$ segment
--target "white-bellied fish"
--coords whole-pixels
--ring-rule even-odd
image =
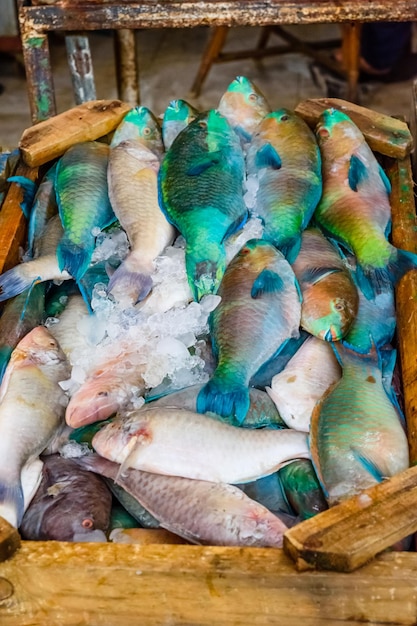
[[[165,110],[162,123],[162,136],[165,150],[168,150],[179,133],[192,121],[196,118],[199,113],[199,111],[186,101],[182,99],[177,99],[171,101]]]

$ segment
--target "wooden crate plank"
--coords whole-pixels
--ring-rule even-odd
[[[21,543],[19,534],[16,529],[3,518],[0,515],[0,562],[4,561],[12,556],[16,551],[20,547]],[[1,598],[1,583],[0,585],[0,600]]]
[[[299,103],[295,110],[313,129],[316,125],[320,116],[325,109],[333,107],[346,113],[359,128],[364,135],[372,150],[393,158],[405,158],[410,152],[413,146],[413,141],[409,128],[405,122],[392,117],[352,103],[347,101],[335,98],[307,99]]]
[[[0,576],[12,585],[14,594],[0,603],[0,623],[4,626],[75,626],[135,626],[142,624],[149,626],[175,625],[188,626],[223,626],[256,624],[260,626],[321,626],[341,623],[358,626],[368,622],[377,625],[403,626],[414,624],[417,611],[417,560],[414,555],[395,553],[383,555],[357,572],[337,575],[327,572],[296,572],[290,559],[279,549],[210,547],[179,545],[159,545],[145,546],[114,544],[79,544],[48,542],[25,542],[14,557],[0,565]]]
[[[19,262],[19,247],[23,244],[26,234],[26,219],[20,206],[23,199],[23,190],[17,183],[11,183],[0,212],[0,274],[14,266]],[[31,168],[21,162],[16,169],[15,175],[24,176],[35,182],[38,176],[38,168]]]
[[[119,100],[96,100],[81,104],[25,130],[20,141],[19,146],[25,163],[33,167],[39,166],[60,156],[70,147],[75,144],[84,141],[95,140],[114,130],[127,112],[131,109],[130,105]]]
[[[400,540],[417,531],[417,467],[413,467],[381,483],[365,490],[360,494],[343,502],[320,514],[295,526],[284,534],[284,549],[288,555],[292,557],[299,569],[312,567],[343,572],[351,572],[366,563],[377,554],[390,547]]]

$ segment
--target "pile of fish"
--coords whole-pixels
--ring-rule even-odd
[[[39,186],[19,177],[8,178],[24,187],[30,237],[22,263],[0,275],[0,301],[5,301],[0,326],[0,511],[26,538],[71,541],[105,541],[117,527],[162,527],[191,542],[204,544],[281,547],[285,529],[409,467],[405,422],[393,384],[396,353],[391,344],[396,329],[393,287],[404,273],[417,266],[417,256],[393,247],[388,239],[390,226],[390,182],[359,130],[347,115],[335,109],[325,110],[314,132],[296,113],[284,109],[273,111],[251,80],[238,76],[222,95],[217,108],[200,113],[183,100],[170,102],[160,122],[146,106],[132,108],[110,138],[76,144],[46,170]]]

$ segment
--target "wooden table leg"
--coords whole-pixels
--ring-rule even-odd
[[[75,103],[77,105],[96,99],[96,92],[91,54],[88,36],[81,34],[74,34],[65,36],[68,61],[72,80]]]
[[[115,47],[116,69],[118,96],[121,100],[129,104],[133,107],[139,104],[140,100],[137,61],[137,55],[135,31],[127,29],[115,30]]]
[[[191,88],[190,95],[197,98],[200,94],[202,86],[211,67],[211,66],[219,56],[225,42],[229,28],[225,26],[219,26],[212,29],[212,34],[204,51],[200,65],[195,79]]]
[[[360,54],[360,47],[361,27],[361,23],[349,23],[342,25],[342,34],[343,38],[342,45],[342,53],[343,65],[346,72],[347,84],[347,99],[353,102],[357,102],[358,92],[359,64]]]

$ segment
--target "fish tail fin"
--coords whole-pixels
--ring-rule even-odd
[[[400,249],[391,246],[392,251],[386,268],[364,268],[358,265],[356,271],[356,277],[358,285],[368,300],[373,299],[376,295],[385,291],[392,285],[394,285],[409,271],[417,268],[417,254]]]
[[[148,274],[129,270],[124,262],[119,266],[111,277],[108,286],[108,293],[118,294],[118,293],[130,296],[134,304],[143,300],[144,300],[151,290],[153,285],[152,277]]]
[[[17,184],[22,188],[23,192],[23,199],[20,206],[25,217],[29,219],[33,203],[37,189],[36,183],[30,179],[24,176],[15,175],[17,176],[12,176],[7,179],[7,182],[13,182]]]
[[[0,302],[7,300],[29,289],[38,282],[41,282],[41,277],[35,273],[30,272],[29,263],[22,263],[10,269],[0,276]]]
[[[236,383],[228,383],[223,379],[219,377],[213,377],[200,391],[197,400],[197,412],[202,413],[211,412],[224,417],[234,416],[240,424],[244,421],[246,415],[249,408],[250,400],[248,387],[242,384]]]
[[[22,486],[19,479],[12,483],[8,483],[0,480],[0,515],[16,528],[20,527],[24,512],[24,498]]]
[[[57,249],[57,254],[59,269],[62,271],[66,270],[76,281],[80,280],[86,271],[90,263],[92,252],[88,247],[81,246],[69,241],[64,236],[59,243]]]
[[[8,345],[4,345],[0,347],[0,384],[2,380],[12,353],[14,349],[10,346]]]

